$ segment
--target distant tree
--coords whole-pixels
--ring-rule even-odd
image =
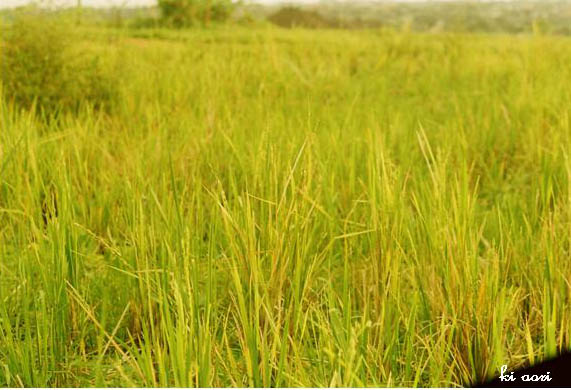
[[[213,21],[224,21],[229,18],[234,8],[235,4],[232,0],[159,0],[158,3],[164,20],[169,24],[175,27],[183,27],[193,25],[197,23],[202,23],[206,25]]]

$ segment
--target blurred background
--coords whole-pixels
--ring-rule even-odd
[[[32,6],[69,13],[80,8],[83,19],[98,23],[126,27],[182,27],[219,21],[252,24],[270,23],[287,28],[295,27],[341,29],[380,28],[385,27],[415,31],[430,32],[450,31],[458,32],[520,33],[571,34],[571,2],[560,0],[529,1],[525,0],[424,0],[362,0],[303,0],[291,1],[269,0],[213,0],[209,1],[199,0],[55,0],[35,2],[28,0],[0,0],[0,12],[5,17],[15,10]],[[202,19],[196,9],[205,8],[205,4],[212,8],[212,12],[203,13]]]

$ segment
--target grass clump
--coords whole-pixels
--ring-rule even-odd
[[[53,114],[57,112],[77,112],[83,105],[87,104],[98,110],[111,108],[114,96],[114,80],[104,70],[97,56],[88,54],[78,46],[77,32],[72,29],[67,20],[43,15],[39,11],[19,15],[6,27],[0,56],[2,89],[4,98],[15,105],[28,110],[34,107],[46,114]]]

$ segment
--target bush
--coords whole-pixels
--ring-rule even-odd
[[[187,27],[199,23],[208,24],[213,21],[218,22],[226,21],[230,16],[234,8],[234,3],[230,0],[159,0],[158,3],[161,10],[163,21],[173,27]]]
[[[275,13],[268,17],[269,21],[281,27],[290,28],[298,27],[311,28],[325,28],[329,27],[331,28],[340,27],[338,22],[335,20],[326,18],[317,12],[316,11],[306,10],[297,7],[287,6],[280,9]]]
[[[37,14],[24,16],[18,16],[11,23],[6,32],[0,59],[2,87],[4,98],[26,109],[30,109],[34,106],[42,112],[50,114],[65,111],[76,111],[84,104],[88,104],[97,109],[110,108],[114,94],[113,80],[104,74],[96,56],[87,54],[79,48],[78,42],[74,41],[74,33],[65,21]]]

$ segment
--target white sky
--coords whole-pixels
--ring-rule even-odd
[[[82,4],[85,6],[103,7],[116,6],[136,6],[155,5],[158,0],[82,0]],[[0,8],[20,6],[33,2],[33,0],[0,0]],[[48,4],[61,5],[73,5],[77,4],[77,0],[40,0],[40,2],[47,2]],[[248,2],[267,3],[277,3],[281,1],[288,1],[286,0],[251,0]],[[290,0],[290,2],[307,3],[317,2],[319,0]]]
[[[121,6],[125,7],[130,6],[147,6],[156,4],[156,0],[81,0],[83,5],[89,7],[100,7]],[[0,8],[3,8],[21,6],[33,2],[33,0],[0,0]],[[314,3],[320,0],[247,0],[248,2],[272,4],[273,3],[285,2],[300,3]],[[61,5],[73,5],[77,4],[77,0],[39,0],[43,3],[47,2],[47,3],[60,6]],[[398,1],[402,2],[411,1],[420,1],[418,0],[387,0],[390,1]],[[432,1],[430,0],[419,0],[422,1]],[[343,0],[347,2],[352,0]],[[479,0],[483,2],[487,0]]]
[[[81,0],[84,6],[93,7],[125,6],[143,6],[156,4],[157,0]],[[0,8],[3,8],[21,6],[33,2],[33,0],[0,0]],[[273,3],[285,2],[306,3],[314,3],[320,0],[248,0],[248,2],[272,4]],[[59,5],[73,5],[77,4],[77,0],[40,0],[40,2],[47,2],[48,4]],[[403,2],[408,0],[399,0]]]
[[[84,6],[104,7],[115,6],[139,6],[152,5],[156,4],[157,0],[81,0]],[[33,0],[0,0],[0,8],[20,6],[33,2]],[[307,3],[314,3],[320,0],[248,0],[248,2],[263,3],[269,4],[274,3],[284,2]],[[40,0],[40,2],[45,2],[56,5],[73,5],[77,4],[77,0]]]
[[[82,4],[85,6],[106,7],[107,6],[123,6],[121,5],[130,6],[151,5],[156,4],[156,0],[82,0]],[[34,1],[30,0],[0,0],[0,8],[13,7],[25,5]],[[73,5],[77,4],[77,0],[43,0],[39,3],[44,3],[56,5],[58,6],[63,5]]]

